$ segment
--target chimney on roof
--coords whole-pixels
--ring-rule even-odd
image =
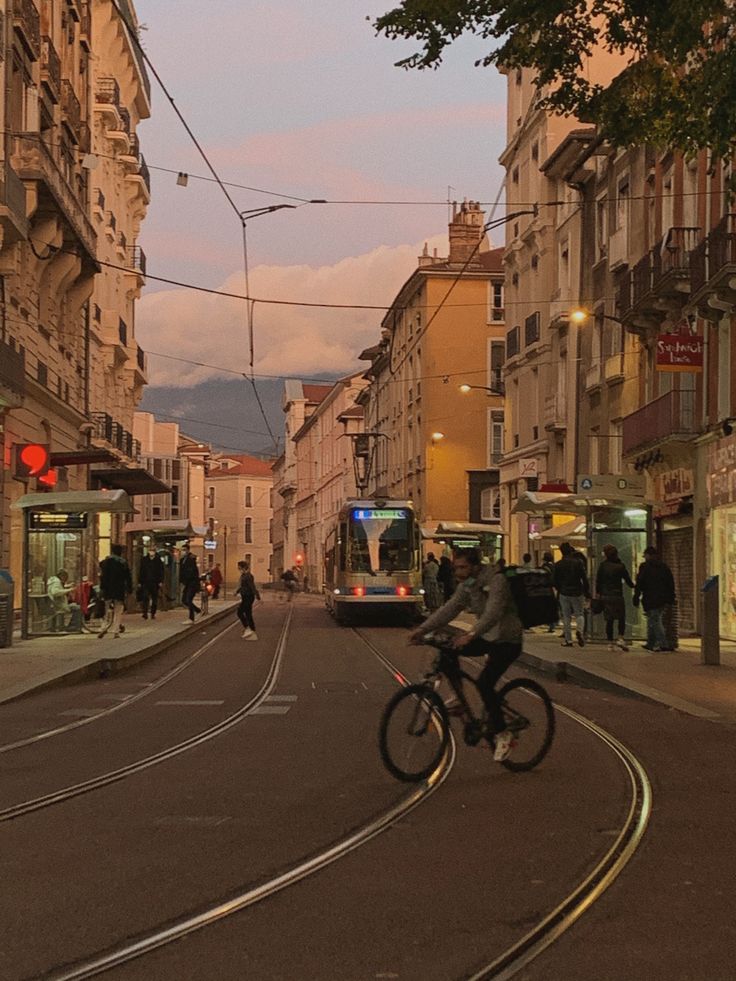
[[[464,200],[459,210],[453,202],[453,218],[449,225],[449,242],[450,246],[448,260],[450,265],[464,265],[475,249],[469,268],[475,267],[480,265],[479,255],[481,242],[484,235],[484,213],[477,202]]]

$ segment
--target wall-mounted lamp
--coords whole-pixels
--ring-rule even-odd
[[[445,434],[438,431],[431,434],[431,440],[433,444],[439,442],[445,438]]]

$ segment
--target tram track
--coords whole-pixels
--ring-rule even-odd
[[[97,713],[79,719],[6,744],[0,744],[0,754],[6,753],[40,743],[50,738],[65,734],[109,716],[140,701],[161,688],[188,668],[230,630],[238,624],[236,620],[219,629],[215,635],[163,675],[140,691],[128,696],[123,700],[113,705],[102,708]]]
[[[85,960],[42,976],[49,981],[76,981],[97,976],[168,945],[250,907],[307,878],[368,843],[414,810],[445,782],[455,763],[457,746],[452,738],[447,752],[435,772],[401,801],[365,825],[321,852],[272,879],[224,899],[200,911],[142,935]],[[612,845],[585,878],[549,913],[507,950],[465,977],[469,981],[502,981],[513,977],[572,927],[577,921],[602,895],[624,869],[635,853],[645,833],[651,810],[651,787],[644,768],[631,751],[600,726],[571,709],[556,704],[556,709],[600,739],[617,756],[628,776],[631,795],[626,817]],[[400,685],[409,684],[407,676],[370,640],[354,629],[354,633]]]
[[[284,621],[266,678],[256,695],[234,712],[210,727],[156,753],[126,765],[42,796],[24,801],[0,810],[0,823],[14,820],[22,816],[39,811],[113,784],[172,759],[219,736],[237,725],[263,703],[276,685],[288,637],[294,608],[290,608]],[[219,639],[219,635],[208,642],[205,648]]]

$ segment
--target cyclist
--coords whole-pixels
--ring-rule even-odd
[[[454,573],[458,584],[453,596],[409,636],[410,644],[421,644],[425,635],[434,629],[448,624],[463,611],[469,611],[476,616],[476,623],[471,629],[456,636],[450,646],[459,653],[472,657],[487,656],[486,663],[478,679],[478,686],[488,713],[489,726],[494,737],[494,759],[501,762],[511,750],[512,734],[505,729],[500,704],[495,691],[495,685],[507,669],[521,654],[523,629],[507,582],[501,572],[501,564],[483,566],[478,548],[456,549],[453,559]],[[448,675],[452,678],[453,670],[458,671],[457,656],[448,655]]]

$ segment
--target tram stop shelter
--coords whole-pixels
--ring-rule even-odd
[[[537,542],[547,548],[557,547],[566,540],[585,555],[592,591],[604,544],[616,546],[620,557],[633,579],[644,557],[644,551],[650,539],[652,516],[652,507],[639,496],[590,496],[583,494],[527,491],[519,496],[511,512],[537,518],[542,523],[548,523],[548,527],[530,534],[530,546]],[[625,588],[626,618],[633,639],[643,637],[645,633],[641,612],[632,603],[633,592]],[[603,619],[593,618],[591,633],[593,637],[603,637]]]
[[[162,591],[163,608],[167,609],[176,604],[179,591],[178,568],[179,551],[184,544],[191,544],[195,540],[201,540],[207,532],[206,528],[193,526],[189,518],[185,519],[137,520],[126,523],[123,530],[126,537],[127,553],[130,557],[134,580],[137,581],[142,557],[147,548],[153,544],[164,565],[165,575]]]
[[[39,636],[80,633],[93,589],[98,581],[100,560],[109,554],[113,522],[136,512],[127,492],[119,490],[76,491],[26,494],[13,504],[13,509],[23,510],[23,581],[20,593],[22,606],[22,637],[27,638]]]
[[[503,553],[503,533],[497,525],[486,524],[478,522],[458,521],[439,521],[435,526],[435,522],[422,525],[421,533],[424,540],[434,542],[441,547],[441,554],[446,554],[457,548],[479,548],[484,558],[492,560],[499,558]]]

